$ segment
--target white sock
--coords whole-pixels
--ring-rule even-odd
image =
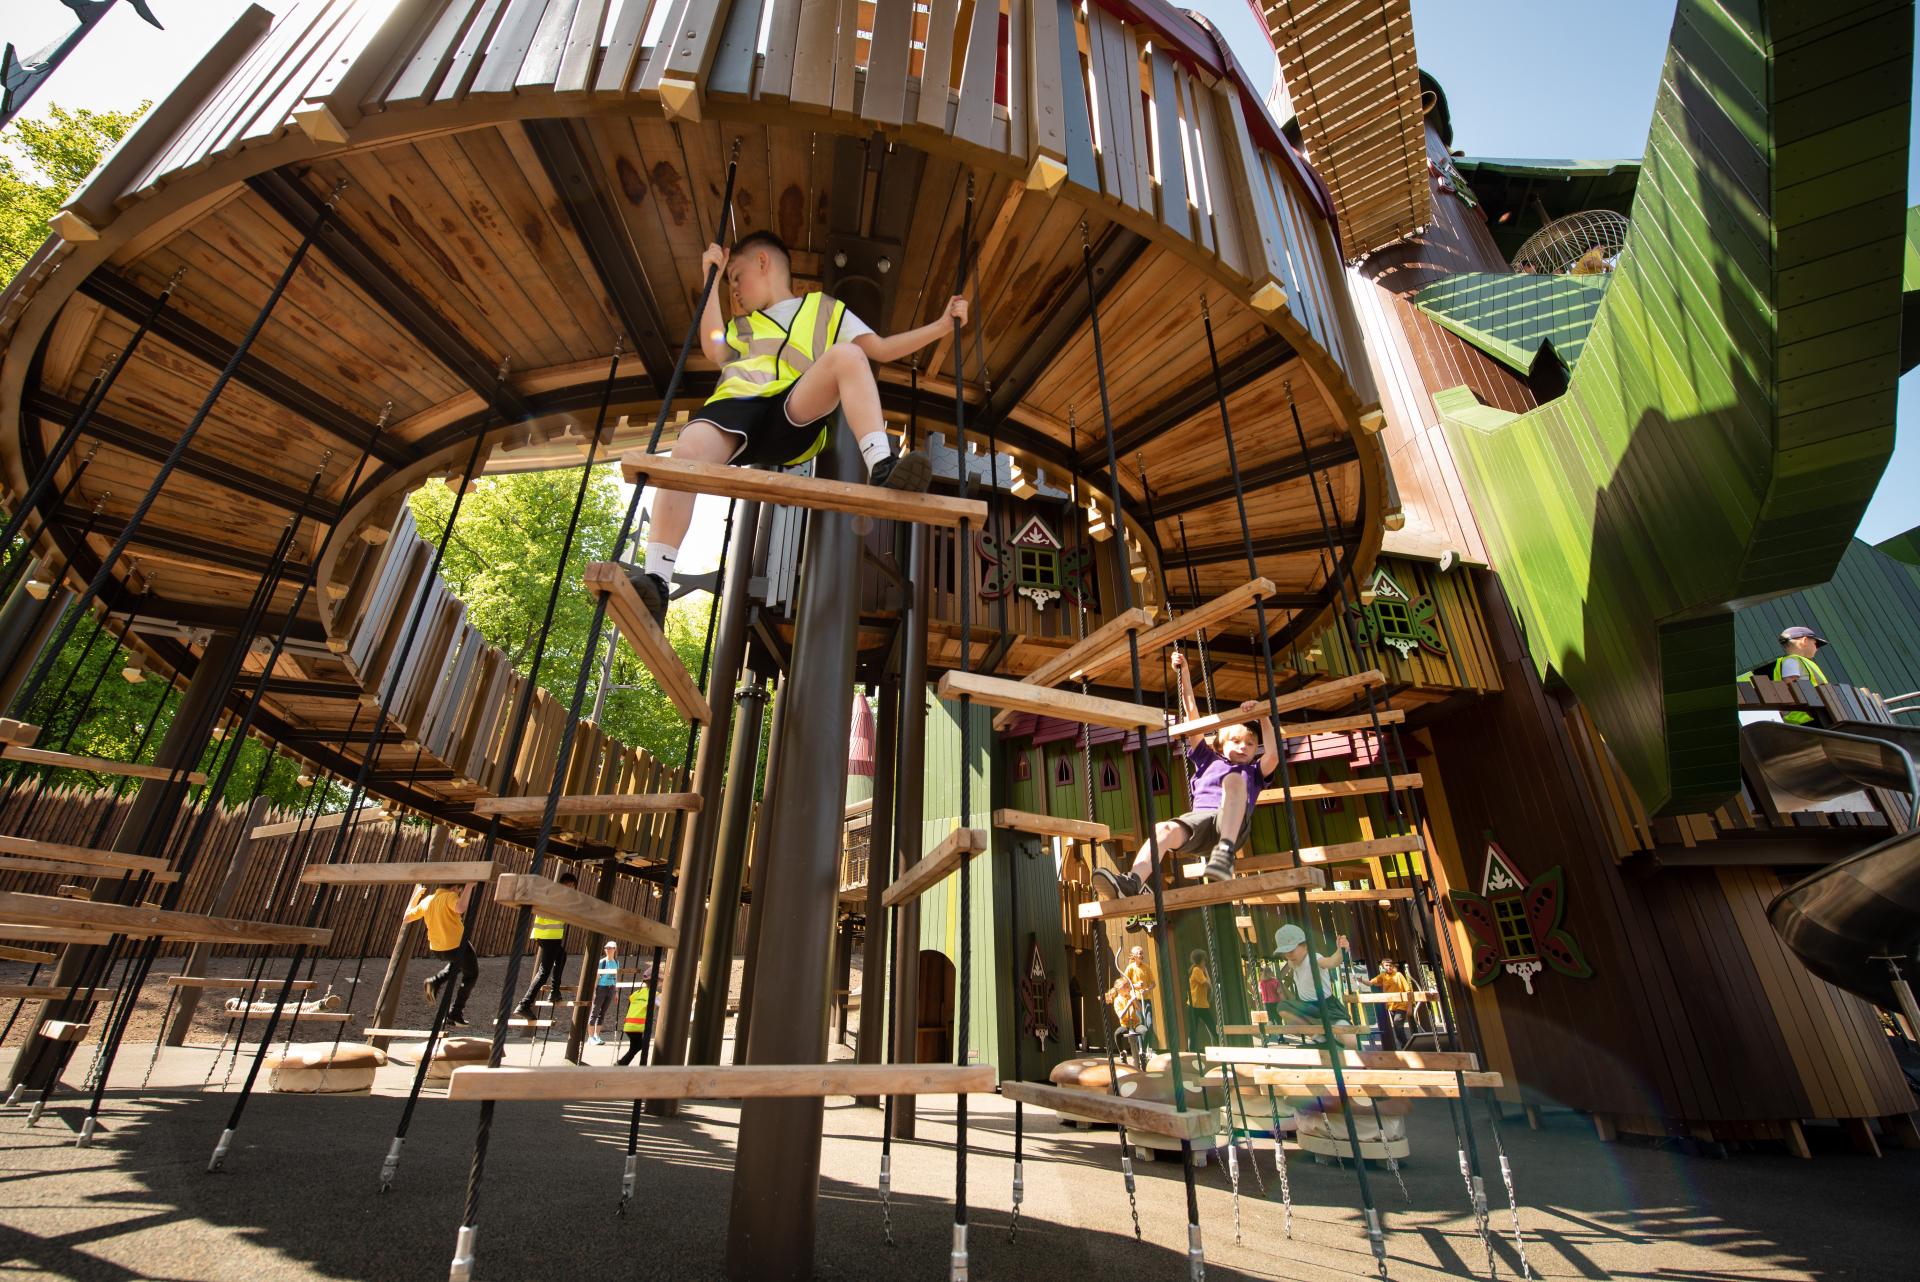
[[[870,472],[878,462],[891,456],[891,443],[885,431],[876,431],[859,442],[860,453]]]
[[[651,544],[646,551],[645,572],[666,581],[671,582],[679,548],[662,544]]]

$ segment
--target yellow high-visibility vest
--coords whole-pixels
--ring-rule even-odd
[[[540,916],[536,914],[533,919],[533,925],[530,937],[535,940],[564,939],[566,923],[562,920]]]
[[[644,1032],[648,1023],[648,1009],[650,998],[650,989],[643,985],[634,989],[629,997],[627,1010],[623,1023],[623,1030],[630,1033]]]
[[[1782,680],[1782,669],[1788,658],[1797,659],[1804,667],[1808,679],[1815,687],[1828,683],[1824,673],[1811,657],[1792,655],[1783,655],[1775,661],[1772,672],[1772,679],[1777,681]],[[1782,721],[1792,724],[1811,724],[1814,720],[1808,712],[1790,711],[1782,714]]]
[[[846,309],[844,304],[818,291],[805,295],[789,327],[784,327],[759,310],[731,320],[724,340],[736,355],[723,366],[719,382],[707,403],[731,399],[774,396],[791,386],[836,341]],[[815,443],[787,465],[805,461],[825,446],[827,429],[824,425]]]

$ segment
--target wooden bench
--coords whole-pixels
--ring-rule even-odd
[[[543,916],[557,919],[607,937],[648,947],[671,949],[677,946],[677,937],[669,926],[599,900],[544,877],[531,874],[503,874],[498,879],[494,894],[495,902],[507,906],[530,906]]]
[[[685,811],[694,812],[702,809],[703,799],[699,794],[690,792],[593,794],[564,795],[559,800],[556,815],[622,815]],[[473,802],[473,811],[478,816],[537,817],[543,816],[548,799],[544,796],[486,798]]]
[[[882,892],[882,907],[891,908],[920,896],[965,864],[972,854],[987,850],[988,835],[985,829],[956,828],[945,838]]]
[[[1103,1090],[1048,1085],[1021,1081],[1001,1082],[1000,1092],[1003,1098],[1102,1123],[1189,1140],[1201,1140],[1214,1135],[1218,1124],[1211,1111],[1180,1110],[1169,1104],[1118,1096]]]
[[[787,1098],[986,1093],[995,1089],[995,1071],[991,1065],[898,1065],[843,1062],[824,1065],[652,1066],[460,1067],[451,1074],[449,1100],[586,1100]]]
[[[709,702],[633,588],[626,567],[614,562],[596,562],[587,566],[583,581],[588,592],[606,598],[607,614],[638,659],[653,674],[660,687],[687,721],[704,723],[712,719]]]
[[[951,671],[943,673],[936,690],[942,699],[956,699],[965,696],[984,706],[1044,715],[1082,723],[1122,729],[1159,729],[1164,723],[1164,716],[1159,709],[1106,698],[1053,689],[1003,678]]]
[[[893,490],[879,486],[718,464],[691,462],[634,450],[621,457],[622,472],[628,483],[662,490],[703,494],[866,516],[878,519],[950,527],[969,521],[977,530],[985,527],[988,507],[983,501]]]
[[[1234,902],[1254,894],[1268,894],[1323,887],[1326,878],[1320,869],[1303,867],[1280,870],[1200,885],[1164,890],[1162,899],[1168,911]],[[1107,900],[1098,899],[1078,905],[1077,912],[1081,919],[1098,919],[1151,914],[1156,910],[1152,893]]]

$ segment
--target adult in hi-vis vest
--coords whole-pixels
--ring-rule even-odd
[[[1779,637],[1783,653],[1769,664],[1762,664],[1742,675],[1741,680],[1749,680],[1754,676],[1763,676],[1775,681],[1804,680],[1817,687],[1828,683],[1828,679],[1815,659],[1818,648],[1829,643],[1807,626],[1795,625],[1783,629]],[[1789,711],[1782,714],[1781,720],[1793,724],[1811,724],[1814,718],[1807,712]]]
[[[549,1001],[556,1009],[561,1000],[562,982],[567,957],[564,939],[567,925],[561,919],[545,917],[535,913],[530,936],[537,951],[538,967],[531,984],[518,1005],[517,1014],[524,1019],[534,1016],[534,1005],[543,984],[550,984]],[[572,872],[565,872],[557,879],[561,886],[570,889],[577,887],[577,878]]]
[[[772,467],[797,466],[826,446],[836,410],[843,410],[874,485],[912,492],[925,492],[932,480],[931,462],[922,454],[893,457],[872,365],[899,360],[950,334],[953,321],[966,325],[969,307],[964,297],[952,297],[938,318],[915,329],[883,338],[838,301],[821,292],[793,293],[788,247],[771,232],[758,231],[741,238],[730,251],[709,244],[701,264],[720,271],[733,320],[722,323],[718,287],[709,295],[701,324],[702,351],[722,370],[716,390],[681,431],[671,456],[686,461]],[[663,491],[656,494],[644,564],[629,572],[635,589],[657,622],[663,625],[675,562],[691,518],[695,495]]]
[[[651,998],[651,983],[654,977],[650,970],[643,970],[642,979],[631,991],[628,998],[626,1014],[623,1021],[623,1030],[628,1040],[627,1050],[616,1062],[622,1066],[629,1065],[643,1050],[648,1023]]]

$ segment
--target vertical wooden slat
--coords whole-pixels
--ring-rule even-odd
[[[610,34],[594,83],[594,92],[604,94],[623,94],[630,83],[642,56],[642,41],[653,7],[669,0],[627,0]]]
[[[834,115],[851,116],[855,113],[856,68],[859,50],[859,0],[840,0],[830,109]]]
[[[947,112],[950,100],[951,68],[959,0],[931,0],[916,119],[920,124],[943,133],[947,132]]]
[[[599,49],[608,0],[580,0],[575,7],[554,78],[554,93],[559,94],[580,94],[588,90]]]
[[[458,47],[449,61],[434,96],[434,101],[444,103],[459,101],[465,97],[478,70],[484,50],[491,41],[504,10],[505,0],[483,0],[473,22],[464,33]]]
[[[797,27],[791,90],[789,98],[793,106],[826,112],[832,105],[835,58],[839,23],[840,0],[802,0]]]
[[[514,81],[514,91],[550,90],[556,87],[562,64],[568,51],[573,31],[581,16],[581,9],[595,9],[595,0],[548,0],[546,10],[536,28]],[[593,21],[597,28],[597,15]]]
[[[995,117],[994,96],[999,54],[999,5],[992,0],[976,0],[966,36],[958,106],[953,133],[955,137],[982,147],[990,146]]]
[[[818,4],[822,0],[769,0],[775,6],[770,25],[758,96],[763,101],[782,104],[791,98],[803,5]]]
[[[724,21],[724,0],[677,0],[661,31],[658,44],[638,85],[643,94],[658,94],[668,116],[699,121],[701,117],[700,101],[705,82],[717,53]]]
[[[729,7],[717,50],[706,83],[706,93],[720,97],[744,99],[752,94],[753,78],[758,56],[757,44],[764,6],[773,0],[734,0]]]
[[[863,117],[874,124],[897,127],[903,123],[906,99],[905,89],[908,70],[914,13],[910,4],[887,3],[879,6],[875,18],[861,111]]]
[[[1160,218],[1163,223],[1183,237],[1193,239],[1193,221],[1189,205],[1189,188],[1181,142],[1181,124],[1173,61],[1165,50],[1156,47],[1152,52],[1153,108],[1157,142],[1157,161],[1160,178]]]
[[[1221,117],[1226,109],[1224,93],[1204,87],[1193,80],[1195,121],[1210,202],[1216,252],[1221,263],[1242,278],[1248,274],[1246,253],[1242,239],[1241,224],[1232,190],[1233,179],[1222,142],[1224,132]]]
[[[549,5],[549,0],[508,0],[474,77],[468,97],[480,100],[511,95]],[[565,0],[552,0],[554,7],[565,7]]]

